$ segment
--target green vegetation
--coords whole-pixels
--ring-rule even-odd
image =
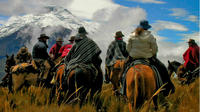
[[[48,104],[49,89],[47,89],[39,87],[30,87],[29,89],[25,88],[20,91],[13,94],[8,93],[8,90],[5,88],[0,88],[0,112],[96,112],[96,109],[94,105],[94,102],[88,102],[82,106],[80,109],[79,104],[63,104],[59,107],[56,103],[55,100],[52,104]],[[168,107],[166,110],[166,106],[162,106],[163,103],[159,103],[159,107],[158,112],[198,112],[199,110],[199,79],[197,79],[197,80],[188,86],[189,85],[185,85],[183,86],[178,84],[173,81],[175,85],[176,89],[176,92],[166,97],[166,101],[168,105]],[[100,95],[100,100],[102,103],[102,109],[106,110],[108,112],[128,112],[128,107],[127,103],[123,98],[119,98],[112,95],[112,88],[111,84],[103,84],[103,89]],[[151,107],[147,110],[151,112],[154,111],[153,105],[152,101],[150,106]],[[144,112],[148,105],[144,105],[142,109],[140,109],[140,112]]]

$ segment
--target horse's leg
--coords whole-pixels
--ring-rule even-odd
[[[50,90],[49,100],[49,104],[53,103],[52,102],[52,100],[55,96],[56,92],[56,85],[54,83],[52,87]]]
[[[8,85],[9,93],[13,93],[13,90],[12,85],[13,87],[12,78],[12,74],[8,74]]]
[[[158,95],[154,96],[153,101],[154,104],[154,108],[157,112],[158,108],[158,101],[157,103],[158,96],[156,96]]]
[[[116,70],[114,68],[111,72],[110,78],[112,83],[113,88],[112,86],[112,88],[114,92],[114,95],[118,96],[119,94],[120,96],[119,90],[118,90],[120,85],[119,81],[118,77],[119,79],[118,73],[120,73]]]

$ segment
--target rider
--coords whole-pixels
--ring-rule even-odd
[[[200,48],[199,47],[195,41],[194,39],[189,39],[188,43],[189,47],[185,52],[183,55],[183,58],[185,62],[184,63],[184,69],[185,67],[187,71],[191,72],[197,68],[197,66],[198,68],[200,63],[199,60],[200,62],[199,57],[199,52]]]
[[[84,27],[81,27],[78,29],[78,33],[75,37],[75,43],[68,54],[65,58],[65,62],[66,66],[65,71],[66,71],[66,75],[65,79],[67,79],[69,71],[75,66],[82,65],[82,64],[87,66],[91,68],[95,68],[97,71],[98,69],[98,74],[95,75],[99,75],[101,73],[100,66],[102,61],[100,57],[101,50],[100,49],[96,43],[91,39],[87,37],[87,33]],[[95,69],[91,69],[93,70]]]
[[[49,53],[52,60],[56,60],[60,55],[59,56],[59,51],[62,46],[63,40],[61,37],[58,37],[56,40],[56,44],[53,45],[50,50]]]
[[[147,29],[151,28],[147,20],[143,20],[139,22],[141,23],[140,24],[136,29],[130,36],[129,40],[128,41],[127,50],[130,56],[128,59],[127,63],[131,63],[129,62],[132,61],[136,59],[147,59],[151,62],[149,63],[153,65],[157,68],[162,80],[163,84],[167,83],[167,85],[165,87],[168,93],[171,89],[173,93],[174,91],[174,86],[172,83],[168,74],[168,72],[165,66],[161,61],[157,59],[156,55],[158,51],[158,47],[156,41],[156,40],[149,30]]]
[[[46,42],[48,41],[46,40],[50,38],[44,34],[41,34],[39,38],[38,37],[38,42],[34,45],[32,53],[33,58],[35,63],[38,67],[40,70],[40,75],[39,77],[43,79],[46,79],[49,73],[49,71],[51,68],[52,66],[53,68],[54,64],[51,59],[49,55],[48,54],[47,50],[48,46]]]
[[[124,36],[121,31],[117,31],[119,32],[116,32],[115,36],[115,40],[111,42],[111,43],[108,48],[107,53],[106,60],[105,64],[106,62],[105,69],[106,67],[105,72],[105,83],[109,83],[109,76],[111,69],[111,68],[114,64],[116,60],[121,59],[126,59],[128,57],[128,53],[126,49],[126,43],[124,42],[122,37],[124,37]]]
[[[15,58],[16,64],[23,63],[30,63],[32,59],[31,54],[28,52],[28,48],[26,46],[22,46],[24,47],[21,47],[17,54],[17,56]]]
[[[71,36],[69,40],[67,41],[71,42],[65,45],[60,48],[59,53],[60,53],[62,58],[64,58],[68,53],[72,47],[74,42],[75,36]]]

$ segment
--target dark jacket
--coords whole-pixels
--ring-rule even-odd
[[[46,43],[40,40],[34,45],[32,53],[33,59],[48,59],[49,57],[47,50],[48,46]]]
[[[121,59],[126,59],[128,57],[128,53],[126,49],[126,43],[122,40],[116,40],[112,41],[108,48],[106,56],[106,65],[108,66],[112,66],[115,62],[116,60]]]

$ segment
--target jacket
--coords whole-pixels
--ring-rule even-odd
[[[45,60],[49,58],[48,52],[47,51],[48,45],[44,42],[40,40],[34,45],[32,53],[33,59],[45,59]]]
[[[60,53],[62,58],[64,58],[68,53],[72,47],[72,44],[68,43],[70,44],[67,44],[61,47],[59,51],[59,53]]]
[[[199,45],[194,45],[196,46],[191,46],[187,49],[183,55],[183,58],[185,62],[184,65],[185,68],[187,68],[187,65],[191,65],[191,64],[195,66],[193,67],[198,67],[200,63],[199,60],[200,62],[199,57],[199,50],[200,50],[198,46]]]
[[[152,35],[150,31],[148,31],[144,30],[141,34],[142,35],[137,36],[133,33],[131,34],[129,39],[128,42],[127,46],[127,50],[129,54],[133,59],[142,58],[152,58],[150,57],[155,56],[158,51],[158,49],[157,45],[156,40],[153,35]]]
[[[128,57],[128,53],[126,49],[126,43],[122,40],[115,40],[113,41],[112,41],[108,48],[106,56],[106,60],[105,63],[106,61],[106,66],[111,66],[116,63],[114,62],[119,59],[126,59]]]

